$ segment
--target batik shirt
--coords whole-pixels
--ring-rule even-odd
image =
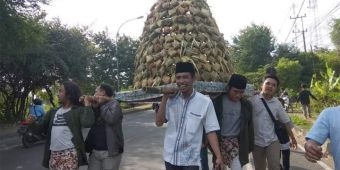
[[[200,152],[202,143],[203,127],[204,127],[206,133],[219,130],[219,126],[213,104],[210,98],[198,92],[194,91],[188,99],[185,101],[180,93],[173,97],[168,99],[166,106],[166,111],[167,127],[165,135],[164,144],[164,160],[169,163],[173,165],[180,166],[200,166]]]

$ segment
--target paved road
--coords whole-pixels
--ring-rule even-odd
[[[129,114],[125,116],[123,124],[126,147],[121,166],[121,170],[163,170],[164,168],[162,156],[162,151],[164,132],[165,128],[156,128],[153,122],[154,118],[154,112],[150,110],[146,111],[142,111]],[[45,170],[40,165],[42,158],[43,144],[38,144],[33,147],[27,149],[20,146],[12,147],[0,151],[0,170]],[[324,168],[317,164],[308,163],[303,156],[302,150],[297,150],[292,152],[291,161],[291,170],[324,170]],[[253,170],[252,164],[248,164],[243,170]],[[87,167],[81,167],[81,170],[85,170]]]

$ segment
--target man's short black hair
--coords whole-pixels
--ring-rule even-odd
[[[106,83],[102,83],[99,87],[101,90],[105,91],[105,94],[110,97],[112,97],[114,94],[113,87],[110,85]]]
[[[270,78],[276,80],[277,84],[278,87],[280,83],[280,82],[278,77],[275,75],[271,74],[267,74],[264,78],[263,80],[267,80],[265,79]]]
[[[246,89],[247,81],[246,77],[242,75],[238,74],[232,74],[232,75],[229,80],[228,82],[228,86],[229,88],[233,87],[239,89]]]

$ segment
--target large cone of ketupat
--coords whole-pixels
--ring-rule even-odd
[[[186,61],[194,63],[197,70],[197,75],[196,77],[198,81],[219,82],[226,82],[233,71],[233,68],[227,50],[227,45],[214,20],[206,0],[158,0],[151,8],[151,13],[148,15],[141,38],[140,46],[138,48],[135,60],[135,67],[134,88],[137,89],[148,86],[155,86],[167,84],[175,82],[175,64],[180,61]]]

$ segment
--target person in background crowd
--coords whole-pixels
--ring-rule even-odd
[[[45,114],[45,112],[42,106],[42,100],[38,99],[40,98],[36,98],[33,100],[33,104],[30,106],[29,111],[30,116],[36,121],[40,121]]]
[[[284,144],[281,144],[281,152],[282,164],[281,169],[284,170],[289,170],[290,168],[290,144],[292,143],[288,142]],[[280,98],[278,98],[281,103],[283,107],[285,107],[285,103],[284,99]],[[295,127],[294,126],[292,122],[291,121],[288,123],[290,127],[291,128]],[[289,138],[288,133],[284,134],[286,135],[285,138]]]
[[[288,97],[288,92],[285,92],[279,97],[282,98],[284,102],[283,105],[284,108],[287,113],[289,110],[290,104],[289,95]]]
[[[88,170],[118,170],[119,168],[122,157],[122,154],[124,150],[124,141],[122,127],[122,122],[123,116],[121,108],[117,100],[113,99],[114,93],[113,88],[108,84],[103,83],[97,87],[95,91],[94,98],[96,104],[93,105],[95,116],[95,123],[90,130],[86,139],[86,149],[90,154]]]
[[[301,101],[300,102],[302,106],[302,110],[305,117],[307,120],[307,118],[311,118],[311,113],[310,102],[310,98],[308,97],[311,97],[316,100],[318,99],[313,95],[312,94],[307,88],[307,85],[303,84],[301,86],[302,89],[299,94],[297,101]]]

